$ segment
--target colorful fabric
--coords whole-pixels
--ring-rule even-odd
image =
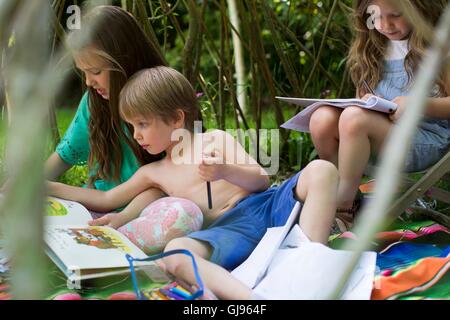
[[[164,197],[154,202],[144,209],[139,217],[118,229],[122,233],[142,250],[147,254],[154,254],[162,251],[168,242],[173,239],[185,236],[190,233],[201,229],[203,221],[203,216],[201,210],[194,202],[184,199],[172,197]]]
[[[89,141],[89,132],[88,125],[90,116],[88,104],[88,93],[86,92],[81,100],[74,118],[61,141],[57,147],[56,151],[63,161],[71,165],[86,165],[90,152]],[[140,165],[132,150],[125,141],[121,140],[122,156],[122,166],[120,172],[120,181],[116,183],[112,181],[100,180],[96,180],[94,183],[96,189],[107,191],[126,181],[136,172]],[[91,176],[95,173],[96,168],[89,168]],[[126,130],[125,125],[123,130]]]
[[[372,299],[424,299],[429,298],[450,299],[450,246],[443,248],[439,248],[433,245],[418,244],[396,243],[390,247],[387,251],[378,255],[377,266],[381,269],[380,274],[376,276],[374,288],[372,292]]]
[[[450,231],[446,228],[429,220],[422,222],[399,222],[390,230],[378,233],[375,241],[377,254],[377,272],[372,293],[372,299],[450,299]],[[330,237],[330,243],[332,247],[338,248],[348,241],[357,241],[357,237],[351,231]]]

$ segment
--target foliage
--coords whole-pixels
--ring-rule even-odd
[[[232,31],[226,0],[194,1],[161,1],[124,0],[111,2],[131,12],[138,20],[155,34],[170,65],[189,75],[198,92],[202,92],[201,106],[206,128],[258,128],[272,129],[277,128],[297,111],[294,106],[277,102],[274,97],[278,95],[314,97],[349,97],[354,95],[353,87],[349,82],[345,72],[345,57],[348,49],[351,31],[348,22],[350,0],[294,1],[279,0],[269,1],[255,0],[237,1],[237,9],[241,25],[239,36],[242,42],[246,72],[245,95],[249,104],[241,114],[242,106],[238,105],[235,78],[233,47],[231,37]],[[281,154],[289,155],[281,159],[283,171],[296,170],[315,156],[310,136],[281,129]],[[73,1],[54,0],[53,6],[61,27],[65,27],[66,9]],[[195,27],[198,35],[192,39],[189,31]],[[189,19],[194,14],[198,20]],[[82,92],[72,88],[70,92]],[[80,6],[86,1],[77,1]]]

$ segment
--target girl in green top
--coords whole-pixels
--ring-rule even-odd
[[[132,15],[118,7],[112,6],[97,6],[83,18],[80,30],[71,33],[68,41],[77,68],[83,73],[88,90],[81,101],[74,119],[56,150],[47,161],[46,168],[47,177],[52,181],[74,165],[87,164],[89,172],[89,178],[87,187],[106,191],[128,180],[140,166],[160,159],[163,155],[152,155],[140,147],[133,137],[132,128],[120,119],[118,103],[120,91],[131,76],[138,71],[166,64],[157,46],[149,40]],[[183,235],[196,230],[201,226],[201,210],[190,200],[167,197],[158,201],[164,194],[160,189],[150,188],[136,197],[118,214],[107,214],[99,218],[98,214],[92,214],[95,219],[88,223],[92,225],[107,225],[114,228],[124,227],[120,230],[133,242],[147,252],[152,253],[176,235]],[[104,208],[87,208],[97,210],[106,211],[110,209],[106,203]]]
[[[161,54],[157,45],[148,38],[133,16],[121,8],[113,6],[97,6],[82,19],[82,28],[71,33],[68,40],[76,66],[83,74],[88,89],[81,101],[74,119],[56,150],[47,160],[46,171],[47,177],[52,180],[57,178],[72,166],[87,164],[89,172],[88,187],[106,191],[130,178],[140,165],[159,159],[159,157],[151,156],[134,141],[129,127],[120,118],[118,110],[118,96],[127,79],[139,70],[166,64],[165,60]],[[148,190],[142,196],[139,208],[142,208],[152,200],[159,197],[161,192],[157,190]],[[87,31],[85,26],[92,26],[91,32]]]
[[[76,66],[83,73],[88,90],[81,101],[74,119],[54,154],[49,159],[46,166],[48,177],[53,179],[59,176],[73,165],[87,164],[89,168],[89,186],[103,190],[107,190],[128,179],[137,169],[142,164],[150,162],[155,159],[146,157],[146,152],[140,149],[130,136],[129,128],[120,118],[118,112],[118,96],[127,79],[136,72],[142,69],[166,64],[156,45],[150,41],[132,15],[118,7],[112,6],[100,6],[95,8],[82,20],[82,26],[91,24],[93,28],[87,41],[80,41],[81,37],[85,36],[86,30],[82,28],[72,33],[68,41],[73,53]]]

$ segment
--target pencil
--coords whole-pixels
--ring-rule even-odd
[[[205,182],[207,183],[207,191],[208,201],[208,205],[209,209],[212,209],[212,203],[211,186],[210,181]]]
[[[375,93],[371,88],[366,81],[367,80],[363,80],[363,83],[366,88],[369,92],[370,93],[374,95],[375,95]]]
[[[177,287],[173,287],[169,290],[173,293],[179,296],[180,296],[185,299],[189,299],[191,296],[190,294],[185,292],[185,291],[180,289]]]
[[[184,280],[177,279],[177,282],[181,287],[190,292],[190,294],[192,294],[196,292],[196,289],[192,286],[183,281]]]
[[[171,298],[177,300],[185,300],[185,298],[169,290],[163,289],[162,288],[158,291],[169,298]]]

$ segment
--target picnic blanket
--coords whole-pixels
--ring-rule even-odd
[[[388,230],[378,233],[375,239],[377,255],[377,272],[372,293],[372,299],[450,299],[450,231],[446,228],[431,221],[422,221],[420,222],[397,222]],[[94,299],[107,300],[122,299],[136,299],[133,288],[131,279],[129,275],[95,280],[80,290],[71,290],[67,288],[65,276],[49,261],[49,292],[46,299],[69,300]],[[348,241],[357,241],[356,236],[350,232],[330,236],[330,248],[340,248]],[[149,290],[162,285],[153,283],[144,275],[138,275],[139,282],[141,289]],[[13,298],[9,292],[8,281],[2,281],[0,276],[0,299],[9,299]]]
[[[97,279],[93,279],[88,282],[84,283],[82,289],[68,289],[65,275],[49,260],[48,268],[47,287],[47,292],[45,295],[45,300],[136,300],[136,296],[134,292],[131,277],[129,274]],[[0,300],[8,300],[14,298],[10,291],[8,276],[0,275]],[[137,275],[140,287],[143,291],[148,291],[160,284],[156,284],[151,282],[148,277],[138,272]]]
[[[397,222],[390,230],[378,233],[375,240],[377,255],[377,272],[371,299],[450,299],[450,233],[448,229],[431,221],[422,221],[420,222]],[[342,247],[346,241],[357,241],[356,236],[351,231],[331,237],[330,246],[337,248]]]

